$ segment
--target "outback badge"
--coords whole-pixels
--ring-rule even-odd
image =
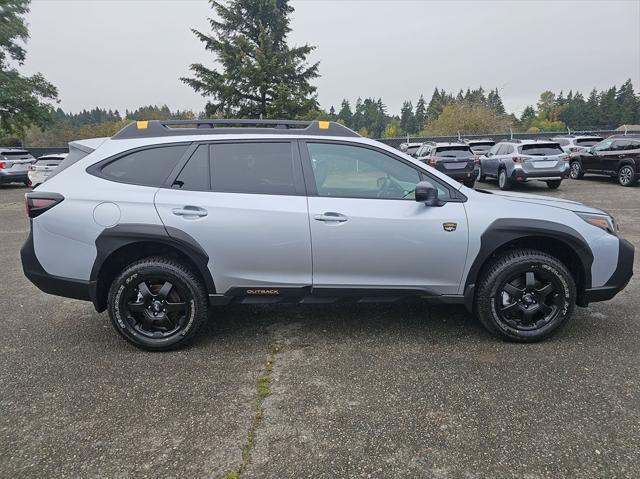
[[[452,232],[456,230],[457,226],[457,223],[451,222],[446,222],[444,223],[443,224],[443,229],[448,232]]]

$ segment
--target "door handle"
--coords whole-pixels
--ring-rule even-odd
[[[199,207],[191,206],[185,206],[181,208],[172,208],[172,212],[174,215],[186,217],[202,217],[207,216],[208,212],[204,209]]]
[[[339,213],[333,212],[325,212],[324,214],[314,215],[314,219],[318,221],[329,222],[346,222],[348,219],[348,217]]]

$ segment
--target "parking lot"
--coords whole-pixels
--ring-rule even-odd
[[[524,477],[639,477],[640,469],[640,281],[636,278],[612,301],[578,309],[563,331],[544,343],[528,345],[505,343],[493,338],[461,307],[430,306],[422,302],[385,305],[232,306],[216,309],[198,341],[185,350],[167,353],[145,353],[124,342],[112,328],[106,313],[97,314],[91,304],[42,294],[22,274],[18,250],[29,232],[23,204],[23,186],[0,186],[0,302],[3,332],[0,353],[0,477],[222,477],[241,468],[241,477],[424,477],[447,478]],[[559,190],[551,191],[542,183],[526,185],[517,190],[578,200],[610,211],[621,225],[622,235],[640,247],[640,187],[623,188],[607,178],[588,177],[581,181],[564,181]],[[496,189],[495,182],[476,186]]]

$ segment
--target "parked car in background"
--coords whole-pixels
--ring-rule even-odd
[[[590,135],[560,135],[555,137],[549,138],[553,141],[556,141],[565,152],[570,154],[587,151],[590,148],[604,139],[602,137]]]
[[[477,156],[485,155],[496,142],[488,137],[484,139],[472,139],[474,140],[466,139],[462,141],[467,144]]]
[[[480,160],[480,168],[479,181],[484,181],[488,176],[497,178],[500,189],[507,190],[517,183],[523,183],[533,180],[544,181],[550,189],[556,189],[560,186],[561,182],[569,173],[569,156],[562,149],[558,143],[546,140],[526,140],[512,139],[497,143]]]
[[[43,183],[46,179],[59,165],[68,155],[65,153],[61,154],[57,154],[45,155],[38,158],[35,163],[29,166],[28,171],[29,187],[30,185],[33,189]]]
[[[414,155],[419,160],[471,188],[473,187],[477,178],[478,174],[479,157],[473,152],[469,145],[462,143],[453,143],[425,142]]]
[[[402,143],[399,148],[400,150],[401,151],[411,156],[415,156],[416,151],[422,146],[423,142],[411,142],[407,143]]]
[[[585,173],[591,173],[616,177],[618,182],[622,186],[631,186],[636,184],[640,178],[640,134],[634,135],[614,135],[598,143],[586,151],[571,157],[570,164],[570,176],[574,179],[581,179]]]
[[[0,148],[0,184],[7,183],[21,183],[28,185],[29,181],[28,174],[28,169],[31,164],[35,162],[35,158],[27,151],[23,149],[13,148]]]

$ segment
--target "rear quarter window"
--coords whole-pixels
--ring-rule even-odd
[[[150,148],[131,152],[109,162],[100,169],[99,176],[112,180],[125,183],[147,186],[161,186],[166,180],[186,151],[189,145],[183,144]]]

